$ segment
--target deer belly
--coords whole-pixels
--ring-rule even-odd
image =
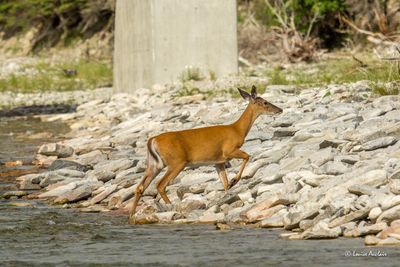
[[[207,166],[214,165],[222,163],[224,163],[224,161],[205,161],[203,162],[191,162],[187,164],[187,166],[193,168],[203,166]]]
[[[191,155],[191,157],[190,157],[187,165],[192,167],[205,166],[210,165],[214,165],[220,163],[224,163],[226,160],[222,157],[221,153],[214,153],[216,154],[206,155]]]

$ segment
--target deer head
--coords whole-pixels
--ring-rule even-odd
[[[257,90],[255,86],[253,85],[252,87],[251,94],[250,94],[243,90],[239,88],[238,88],[240,95],[245,99],[250,101],[249,105],[251,105],[254,111],[258,114],[274,114],[281,113],[282,109],[274,105],[266,100],[262,98],[257,96]]]

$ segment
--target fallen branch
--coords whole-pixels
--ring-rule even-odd
[[[383,34],[379,33],[376,33],[369,31],[361,29],[345,17],[344,16],[340,16],[340,19],[350,26],[352,28],[358,32],[363,34],[376,37],[381,37],[379,38],[384,39],[386,38]]]

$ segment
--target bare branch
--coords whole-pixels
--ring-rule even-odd
[[[314,13],[314,15],[310,23],[307,31],[306,38],[308,38],[310,36],[312,28],[316,21],[319,17],[319,12],[315,12],[317,13]]]
[[[271,11],[276,17],[283,28],[286,29],[288,28],[288,26],[286,22],[278,12],[271,4],[269,1],[270,0],[265,0],[265,2],[268,7]]]
[[[341,20],[342,20],[352,28],[358,32],[364,34],[375,37],[379,37],[380,39],[385,40],[386,38],[383,34],[379,33],[376,33],[369,31],[361,29],[358,27],[353,23],[345,17],[344,16],[340,16]]]

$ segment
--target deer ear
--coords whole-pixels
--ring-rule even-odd
[[[247,100],[251,100],[252,98],[250,94],[243,90],[239,88],[238,89],[238,90],[240,94],[242,97],[243,98]]]
[[[253,85],[252,88],[251,92],[251,96],[254,100],[257,96],[257,89],[255,85]]]

